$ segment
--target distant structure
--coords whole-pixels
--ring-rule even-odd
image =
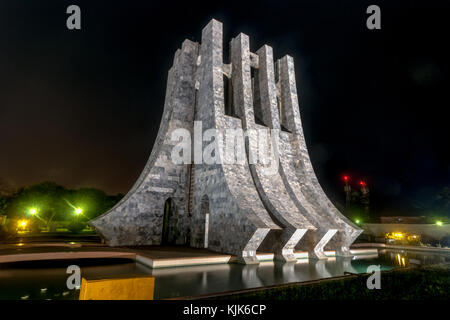
[[[426,217],[424,216],[383,216],[381,217],[380,218],[380,222],[383,224],[426,224]]]
[[[90,222],[111,246],[175,244],[203,248],[236,255],[241,263],[258,263],[256,251],[273,252],[277,260],[295,261],[294,250],[308,251],[310,258],[325,259],[324,249],[335,250],[337,255],[350,256],[349,247],[362,231],[339,212],[324,193],[315,175],[306,146],[301,123],[292,56],[285,56],[274,63],[272,48],[265,45],[254,53],[250,51],[249,37],[241,33],[230,41],[230,61],[226,64],[223,59],[222,23],[212,19],[203,30],[201,45],[186,39],[175,54],[173,65],[169,71],[164,110],[160,127],[151,155],[139,179],[127,195],[111,210]],[[172,140],[173,131],[181,128],[195,135],[200,129],[200,134],[211,128],[218,130],[241,129],[247,132],[244,162],[228,164],[223,161],[211,164],[200,162],[177,164],[170,158],[176,142]],[[272,149],[268,158],[279,161],[274,170],[269,170],[266,165],[249,161],[249,154],[255,151],[252,142],[256,138],[252,129],[271,129],[278,133],[277,152]],[[221,160],[226,157],[221,151],[215,157]]]

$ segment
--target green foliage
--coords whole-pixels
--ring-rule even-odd
[[[82,188],[74,190],[65,188],[52,182],[45,182],[22,188],[8,196],[0,197],[0,214],[5,214],[10,218],[31,218],[29,213],[31,208],[35,208],[38,213],[35,218],[47,225],[52,221],[69,221],[73,220],[82,221],[86,221],[95,217],[105,212],[115,205],[122,197],[122,195],[112,196],[108,196],[101,190],[90,188]],[[79,216],[74,215],[75,208],[82,208],[83,214]]]
[[[26,217],[31,208],[37,208],[40,217],[48,223],[53,220],[57,213],[61,213],[65,209],[61,199],[66,191],[63,187],[51,182],[45,182],[20,189],[11,196],[10,201],[6,209],[6,214],[10,217],[19,218]]]
[[[82,221],[77,220],[73,220],[67,225],[67,229],[72,232],[74,233],[78,233],[82,231],[83,229],[87,227],[87,223]]]
[[[0,240],[12,239],[13,238],[16,236],[17,231],[15,227],[16,226],[11,225],[11,223],[7,223],[3,225],[0,225]]]
[[[3,215],[9,202],[10,197],[12,193],[12,190],[10,186],[5,181],[0,178],[0,215]]]
[[[4,196],[0,196],[0,215],[3,215],[6,210],[9,200],[9,198]]]
[[[1,225],[0,226],[0,240],[2,240],[6,239],[10,236],[8,231],[6,227]]]

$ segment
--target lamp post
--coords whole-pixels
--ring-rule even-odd
[[[76,220],[78,221],[80,216],[82,215],[83,211],[83,209],[78,207],[76,208],[74,208],[74,212]]]
[[[348,209],[350,203],[350,199],[351,187],[349,184],[349,178],[346,174],[346,176],[344,176],[344,180],[345,184],[344,187],[344,191],[346,194],[346,209]]]
[[[369,216],[369,206],[370,202],[369,197],[369,189],[366,183],[366,182],[361,180],[360,182],[362,198],[361,197],[361,201],[364,206],[364,210],[367,216]]]
[[[39,216],[39,210],[36,208],[30,208],[28,211],[28,212],[31,216],[35,217],[40,220],[44,223],[46,223],[46,221]]]

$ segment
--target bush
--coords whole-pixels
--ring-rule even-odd
[[[43,227],[43,223],[41,221],[33,220],[31,222],[30,220],[29,226],[28,228],[31,233],[40,233],[40,232]]]
[[[420,268],[413,268],[397,269],[382,272],[382,290],[371,290],[367,288],[366,283],[368,276],[367,274],[362,274],[355,276],[349,276],[345,278],[316,281],[312,283],[298,283],[275,286],[256,290],[249,290],[245,292],[220,295],[208,299],[243,300],[333,300],[438,300],[448,301],[450,298],[450,276],[449,278],[450,265],[444,263],[443,265],[427,266]]]
[[[5,225],[0,225],[0,240],[6,240],[14,237],[16,232],[15,231],[11,231],[11,229],[7,229],[9,228]]]
[[[86,222],[76,221],[72,221],[67,225],[67,229],[72,232],[74,233],[78,233],[80,232],[87,227],[87,223]]]
[[[440,242],[443,247],[450,247],[450,236],[446,236],[442,238]]]

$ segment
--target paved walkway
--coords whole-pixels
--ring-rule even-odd
[[[139,261],[151,267],[157,267],[183,265],[203,264],[214,263],[224,263],[229,262],[232,256],[218,253],[205,249],[199,249],[187,247],[142,246],[140,247],[110,247],[100,244],[67,242],[54,243],[50,242],[48,243],[28,243],[0,244],[0,263],[21,262],[25,261],[48,260],[74,259],[93,258],[127,258]]]
[[[57,242],[25,243],[21,242],[13,244],[0,244],[0,264],[5,263],[31,261],[77,259],[91,258],[91,259],[114,258],[131,259],[141,263],[151,268],[157,268],[187,266],[228,263],[236,261],[236,257],[232,255],[219,253],[206,249],[186,247],[187,246],[160,246],[118,247],[109,247],[100,243],[92,243],[74,242],[70,241],[68,242]],[[273,260],[273,254],[260,252],[256,254],[260,261],[268,261]],[[352,253],[357,254],[373,254],[376,249],[357,249]],[[308,257],[307,252],[297,252],[296,255],[299,259]],[[326,255],[334,257],[334,252],[329,251]]]

